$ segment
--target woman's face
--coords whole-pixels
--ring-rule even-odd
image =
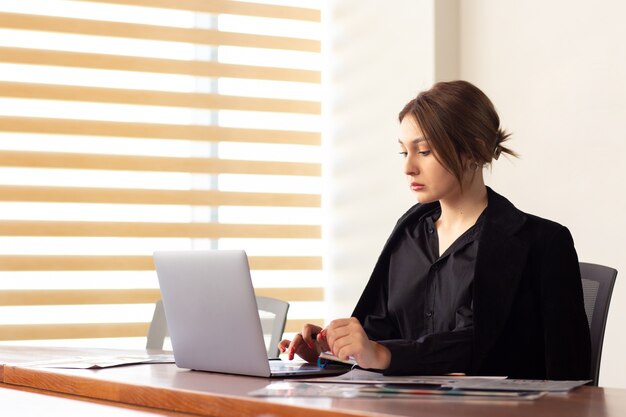
[[[425,139],[418,125],[413,116],[407,114],[401,122],[399,143],[403,157],[403,168],[408,180],[410,188],[416,195],[419,203],[425,203],[452,198],[462,191],[456,178],[436,158],[429,144]]]

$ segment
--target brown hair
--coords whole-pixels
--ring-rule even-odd
[[[501,145],[511,135],[500,127],[500,121],[492,102],[479,88],[466,81],[437,82],[431,89],[422,92],[405,106],[399,114],[400,123],[408,114],[414,118],[439,162],[451,172],[461,184],[464,169],[464,158],[480,166],[489,164],[503,152],[513,156],[518,156],[515,152]]]

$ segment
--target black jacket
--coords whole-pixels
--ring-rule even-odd
[[[586,379],[590,377],[590,342],[589,329],[584,309],[582,287],[578,261],[572,238],[567,228],[554,222],[521,212],[506,199],[488,188],[488,203],[476,261],[473,296],[474,321],[473,332],[472,362],[467,372],[474,375],[499,375],[517,378],[542,379]],[[390,253],[402,229],[440,203],[416,204],[401,217],[384,247],[368,283],[352,314],[364,325],[366,331],[374,340],[381,330],[373,328],[367,314],[384,302],[388,279],[393,279],[388,273]],[[459,369],[446,369],[446,362],[425,364],[409,351],[398,352],[395,358],[392,349],[392,363],[386,374],[436,374],[459,371]]]

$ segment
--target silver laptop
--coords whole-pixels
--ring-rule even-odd
[[[311,364],[269,359],[267,353],[246,253],[241,250],[217,250],[213,251],[192,251],[154,252],[154,259],[175,360],[178,367],[197,370],[265,377],[274,377],[324,375],[335,375],[348,371],[345,367],[327,366],[323,368]]]

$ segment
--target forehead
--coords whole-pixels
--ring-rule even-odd
[[[408,115],[400,122],[400,127],[399,142],[405,145],[414,144],[421,142],[425,142],[424,136],[419,126],[413,116]]]

